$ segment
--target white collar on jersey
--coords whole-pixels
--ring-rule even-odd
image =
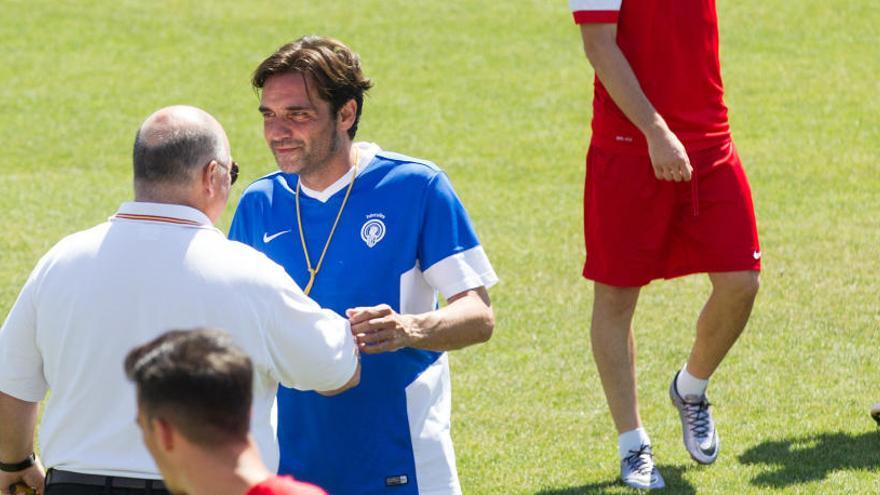
[[[325,203],[335,194],[348,186],[351,180],[354,168],[352,168],[335,182],[322,191],[317,191],[309,188],[301,184],[301,192],[306,195],[323,203]],[[358,175],[362,174],[372,161],[376,154],[381,151],[380,147],[374,143],[360,142],[353,143],[358,149]]]

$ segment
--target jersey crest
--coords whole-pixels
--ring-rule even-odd
[[[384,238],[386,231],[386,226],[383,220],[386,216],[381,213],[375,213],[373,214],[367,215],[367,219],[363,225],[360,232],[361,238],[367,245],[368,247],[372,248]]]

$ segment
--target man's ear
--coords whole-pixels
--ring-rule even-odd
[[[201,172],[200,178],[202,187],[207,191],[212,190],[214,186],[213,183],[214,178],[218,164],[215,160],[211,160],[206,166],[202,167]]]
[[[346,133],[355,123],[357,112],[357,102],[352,98],[345,103],[339,110],[337,114],[337,125],[339,129]]]
[[[156,435],[158,446],[166,451],[173,451],[176,445],[175,436],[176,431],[173,426],[166,420],[162,418],[156,417],[151,420],[151,425],[155,435]]]
[[[209,197],[215,197],[223,187],[222,182],[225,178],[219,169],[223,167],[215,160],[213,160],[202,168],[201,182],[202,190]]]

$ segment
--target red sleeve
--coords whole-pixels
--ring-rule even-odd
[[[314,485],[306,483],[296,482],[297,489],[296,494],[299,495],[327,495],[327,493],[322,489]]]
[[[250,488],[246,495],[328,495],[324,490],[312,484],[295,481],[291,476],[271,476],[271,477],[256,485]]]
[[[617,23],[618,19],[619,11],[613,10],[611,11],[574,11],[573,16],[575,23],[579,24],[592,23]]]

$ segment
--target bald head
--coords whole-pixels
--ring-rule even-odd
[[[209,113],[194,107],[181,105],[163,108],[150,115],[143,123],[138,131],[134,146],[133,157],[134,176],[136,188],[155,186],[178,186],[190,183],[194,178],[193,172],[212,160],[225,164],[230,162],[229,143],[222,126]]]

